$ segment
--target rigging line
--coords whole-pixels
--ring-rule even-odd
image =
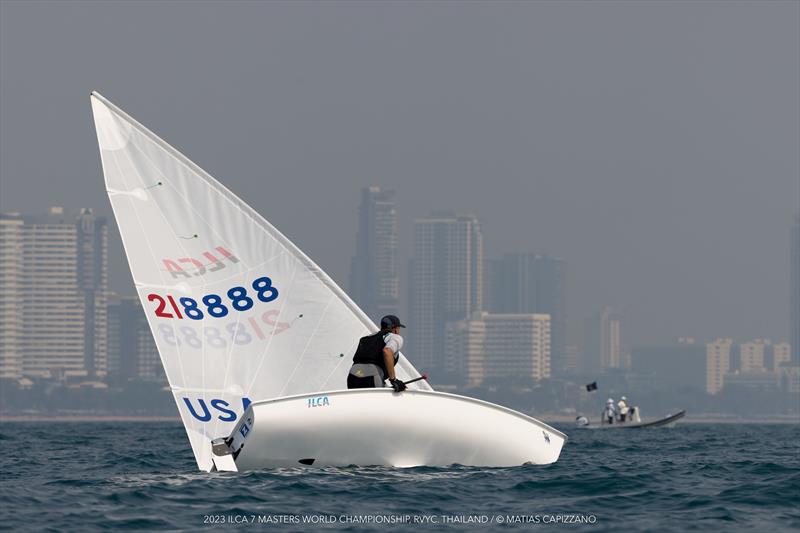
[[[262,365],[267,358],[270,346],[276,335],[274,332],[275,328],[273,328],[273,332],[270,337],[259,359],[255,372],[253,373],[253,377],[245,391],[245,394],[248,398],[253,385],[258,378],[258,374]],[[298,268],[298,262],[296,262],[288,287],[285,293],[286,297],[281,305],[278,315],[275,320],[276,324],[276,327],[281,318],[288,299],[288,295],[291,293]]]
[[[130,207],[134,213],[139,226],[144,238],[146,244],[154,262],[157,264],[158,260],[154,251],[151,243],[138,212],[133,204],[133,201],[129,198]],[[126,187],[128,187],[126,179],[119,161],[117,161],[117,152],[109,153],[111,159],[117,168],[120,178]],[[178,362],[183,384],[186,385],[186,379],[180,355],[180,346],[176,344],[176,350],[178,357]],[[180,405],[176,398],[175,400],[186,428],[187,415],[184,415]],[[176,325],[173,322],[172,326],[174,338],[178,341]],[[159,348],[159,355],[166,372],[167,364],[166,366],[164,358],[161,354],[161,350]],[[163,284],[166,284],[163,274],[159,269],[159,276]],[[192,430],[196,432],[194,420],[193,419],[188,421],[190,422]],[[134,171],[138,177],[138,172],[134,166]],[[148,318],[148,324],[151,324],[150,318]],[[154,339],[158,338],[154,333]],[[101,161],[103,160],[102,153],[101,154]],[[123,233],[120,227],[120,234]],[[151,333],[154,328],[151,326]],[[141,302],[141,293],[139,296]],[[119,225],[119,218],[117,218],[118,223]],[[196,458],[200,455],[197,453]],[[132,256],[128,255],[129,259]],[[114,205],[112,200],[112,207]],[[191,442],[191,435],[189,437]]]
[[[230,243],[222,235],[216,231],[212,225],[196,210],[194,206],[181,192],[161,171],[148,155],[139,147],[134,145],[161,177],[164,183],[172,189],[183,201],[186,205],[205,225],[208,229],[222,241],[221,245],[224,244],[233,249]],[[210,185],[204,178],[196,172],[192,171],[193,175],[200,179],[203,184]],[[240,258],[245,269],[250,268],[245,260]]]
[[[319,328],[331,303],[336,298],[336,294],[331,294],[330,298],[323,309],[311,335],[309,336],[305,346],[289,376],[286,380],[283,387],[278,394],[279,397],[282,396],[292,378],[301,364],[302,360],[306,353],[310,344]]]

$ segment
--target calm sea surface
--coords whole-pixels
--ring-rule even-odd
[[[115,422],[77,423],[12,422],[0,426],[0,529],[15,530],[89,531],[98,529],[211,531],[216,529],[293,531],[338,530],[361,531],[420,530],[453,531],[497,530],[648,531],[718,530],[786,531],[800,529],[800,425],[680,425],[676,428],[617,432],[564,429],[570,437],[556,465],[509,468],[370,468],[280,469],[241,474],[197,472],[183,427],[178,423]]]

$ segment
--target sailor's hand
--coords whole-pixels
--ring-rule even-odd
[[[396,379],[390,379],[390,383],[395,393],[396,392],[401,392],[407,389],[407,388],[406,384],[402,381],[398,379],[394,378]]]

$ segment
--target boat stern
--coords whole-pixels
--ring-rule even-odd
[[[252,406],[248,406],[245,412],[242,416],[232,432],[228,437],[222,437],[211,440],[212,456],[212,460],[217,471],[229,471],[238,472],[239,470],[236,464],[236,459],[243,449],[247,438],[254,426],[254,413]]]

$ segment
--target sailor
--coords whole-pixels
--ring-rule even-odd
[[[395,392],[400,392],[406,389],[405,383],[396,378],[395,369],[403,343],[403,339],[400,335],[400,329],[405,327],[396,315],[386,315],[381,320],[381,329],[374,334],[361,338],[353,359],[353,364],[348,375],[347,382],[348,389],[384,387],[384,382],[387,378]]]
[[[626,396],[622,396],[618,404],[619,421],[622,423],[626,422],[626,418],[629,413],[629,408],[627,402]]]
[[[602,418],[602,424],[613,424],[615,418],[616,412],[613,399],[609,398],[603,411]]]

